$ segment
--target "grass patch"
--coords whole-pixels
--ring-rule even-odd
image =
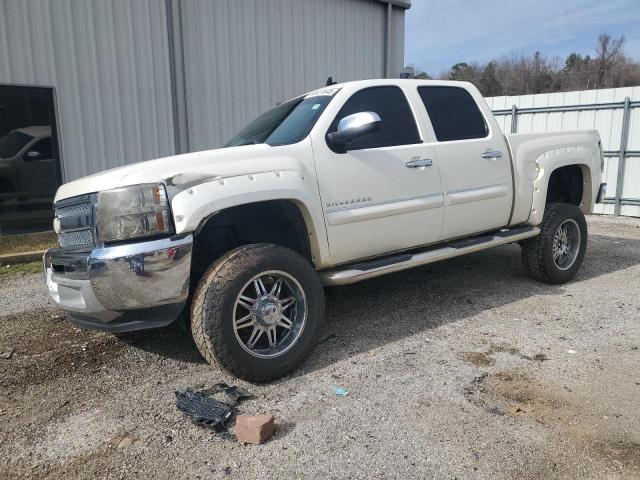
[[[9,275],[23,274],[42,273],[43,269],[43,266],[42,262],[38,261],[36,262],[17,264],[6,266],[0,266],[0,276]]]
[[[45,250],[49,248],[57,246],[57,235],[52,231],[48,232],[43,232],[27,234],[17,235],[0,236],[0,255],[5,254],[21,253],[23,252]]]

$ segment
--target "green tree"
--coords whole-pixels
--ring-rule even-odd
[[[483,69],[478,87],[484,96],[497,96],[502,94],[503,88],[498,76],[497,66],[495,62],[489,62]]]

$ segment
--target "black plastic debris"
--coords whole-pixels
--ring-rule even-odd
[[[221,392],[225,392],[231,402],[231,405],[234,406],[238,404],[241,400],[251,398],[252,395],[246,390],[240,387],[234,386],[230,386],[225,383],[218,383],[206,389],[201,390],[200,393],[208,395],[212,395]]]
[[[209,397],[201,392],[197,392],[189,388],[181,391],[176,391],[176,405],[178,409],[190,417],[194,423],[207,428],[211,428],[217,431],[223,431],[226,427],[225,423],[231,418],[233,411],[229,405]]]
[[[217,432],[221,432],[226,430],[228,422],[235,416],[235,406],[241,401],[251,397],[250,393],[240,387],[234,386],[230,386],[225,383],[217,383],[211,387],[199,391],[195,391],[189,388],[183,390],[175,391],[176,399],[176,407],[185,414],[190,417],[193,422],[200,426],[213,429]],[[231,402],[229,404],[210,397],[223,391]]]

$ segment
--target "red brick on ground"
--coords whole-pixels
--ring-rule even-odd
[[[274,417],[271,415],[242,415],[236,417],[235,434],[239,442],[255,444],[259,444],[264,443],[267,439],[271,437],[275,430]]]

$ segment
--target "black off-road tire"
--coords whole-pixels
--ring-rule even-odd
[[[523,265],[529,276],[544,282],[554,284],[561,284],[569,281],[575,276],[583,261],[587,244],[587,225],[583,214],[577,206],[563,203],[551,203],[546,205],[543,221],[540,227],[542,232],[539,236],[528,239],[521,242]],[[573,219],[578,226],[580,234],[580,246],[576,257],[572,265],[566,270],[560,269],[555,263],[553,257],[553,244],[554,236],[560,225],[568,219]]]
[[[322,284],[312,265],[301,255],[290,249],[270,244],[250,244],[230,251],[215,261],[203,275],[193,295],[191,306],[191,330],[197,348],[209,364],[217,363],[237,376],[250,381],[265,382],[282,376],[299,366],[307,357],[315,345],[324,319],[324,296]],[[298,281],[306,296],[307,312],[305,327],[297,341],[289,351],[275,358],[257,358],[246,352],[236,338],[233,327],[233,314],[236,298],[245,284],[255,275],[268,270],[279,270],[287,273]]]

